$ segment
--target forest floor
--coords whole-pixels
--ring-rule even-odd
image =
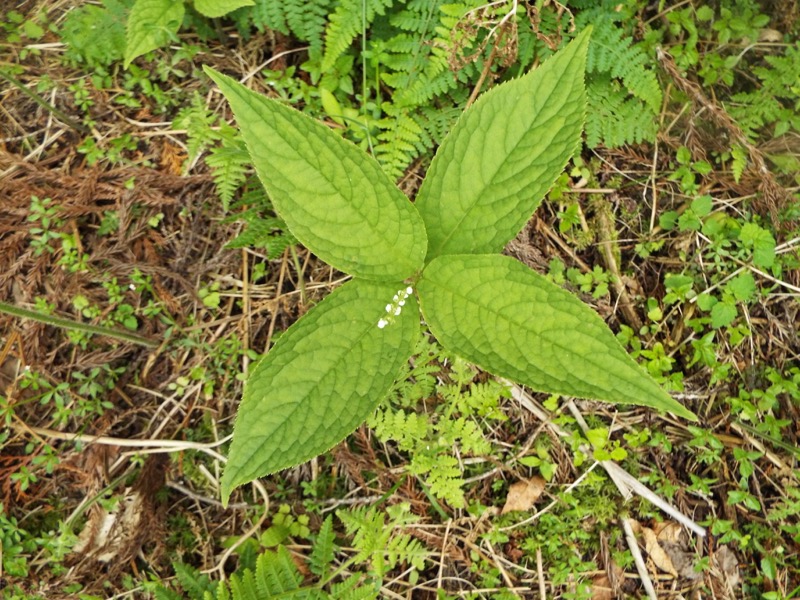
[[[219,483],[243,380],[242,375],[275,338],[345,279],[291,239],[276,220],[260,247],[229,247],[250,221],[243,214],[275,215],[247,201],[254,177],[222,201],[217,178],[198,152],[181,112],[198,105],[233,125],[230,109],[201,70],[203,64],[243,78],[272,57],[287,53],[270,67],[313,87],[300,65],[304,45],[288,36],[257,34],[245,41],[222,19],[223,39],[181,32],[181,43],[137,59],[130,69],[92,67],[69,60],[60,30],[70,4],[25,2],[1,15],[0,108],[0,474],[0,595],[9,598],[221,598],[217,582],[256,566],[259,553],[288,551],[298,580],[337,598],[336,583],[355,573],[362,587],[384,598],[660,598],[800,598],[800,389],[798,180],[765,156],[800,156],[796,133],[742,146],[748,158],[740,173],[714,149],[720,139],[739,139],[741,132],[723,109],[726,102],[663,63],[658,78],[674,99],[662,104],[656,141],[588,149],[505,252],[572,290],[595,309],[648,371],[701,419],[695,424],[640,408],[552,397],[518,387],[508,388],[437,347],[429,336],[381,415],[400,415],[401,430],[411,413],[425,417],[427,434],[405,446],[374,418],[323,456],[236,490],[227,509],[219,502]],[[406,168],[398,184],[413,197],[431,159],[423,153]],[[311,559],[331,526],[333,536],[324,577]],[[54,321],[53,317],[108,328],[110,336]],[[471,437],[451,426],[459,417],[475,424]],[[798,8],[784,32],[796,46]],[[270,87],[254,76],[253,87],[268,94]]]

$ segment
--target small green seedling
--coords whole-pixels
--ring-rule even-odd
[[[235,486],[305,461],[325,451],[355,430],[387,395],[398,373],[411,355],[420,331],[420,309],[429,328],[444,347],[490,372],[544,392],[653,407],[691,419],[695,416],[672,398],[630,358],[598,315],[574,296],[500,251],[523,227],[580,143],[585,109],[584,75],[589,34],[588,30],[532,73],[492,89],[467,110],[441,145],[414,204],[402,194],[374,159],[309,117],[258,94],[210,68],[205,69],[229,101],[258,174],[291,233],[320,258],[353,277],[287,330],[266,356],[249,371],[220,492],[226,502]]]

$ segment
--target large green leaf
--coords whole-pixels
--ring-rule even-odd
[[[130,12],[126,26],[126,45],[124,61],[126,69],[135,58],[165,45],[177,32],[182,22],[185,10],[184,3],[180,0],[136,0]]]
[[[587,29],[563,50],[528,75],[498,86],[486,93],[464,113],[438,150],[417,197],[416,205],[426,225],[429,241],[428,259],[445,254],[498,252],[521,230],[578,146],[585,116],[584,74],[589,34]]]
[[[355,429],[386,395],[403,364],[411,356],[419,328],[419,310],[413,295],[405,297],[405,284],[353,280],[339,288],[286,331],[265,357],[252,368],[248,376],[234,428],[234,436],[222,482],[222,497],[226,501],[234,487],[278,470],[299,464],[327,450]],[[401,309],[397,315],[387,313],[387,308]],[[399,287],[401,297],[393,301]]]
[[[421,269],[427,245],[424,223],[413,205],[381,170],[377,161],[318,122],[293,109],[253,92],[237,82],[207,67],[206,72],[217,83],[230,104],[238,122],[255,167],[277,210],[297,239],[328,263],[342,271],[374,280],[397,281],[411,277]]]
[[[434,259],[424,270],[418,289],[423,314],[432,332],[445,347],[495,374],[515,380],[539,391],[613,402],[649,406],[695,420],[693,414],[669,396],[624,350],[599,316],[575,297],[512,258],[499,255],[449,255]]]
[[[194,5],[196,10],[205,16],[211,18],[216,18],[221,17],[235,10],[244,6],[252,6],[255,4],[254,0],[194,0]]]

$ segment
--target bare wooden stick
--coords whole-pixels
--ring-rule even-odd
[[[705,537],[706,530],[659,496],[613,461],[599,461],[601,465],[626,499],[630,496],[631,492],[635,493],[649,501],[666,513],[675,520],[701,537]],[[511,383],[511,391],[512,397],[541,420],[546,423],[551,430],[561,437],[566,438],[571,437],[568,433],[553,423],[548,413],[536,405],[521,386]],[[580,450],[591,456],[591,449],[583,445]],[[581,416],[580,422],[586,425]]]
[[[640,549],[632,527],[630,523],[631,519],[623,518],[622,523],[626,539],[634,559],[635,564],[641,580],[650,600],[658,600],[658,598],[648,572]]]

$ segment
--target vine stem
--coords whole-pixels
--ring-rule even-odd
[[[40,312],[26,309],[0,301],[0,312],[20,318],[33,320],[53,326],[81,331],[91,334],[105,336],[149,347],[158,347],[158,342],[138,335],[110,328],[88,324],[68,319],[45,314]]]
[[[29,89],[20,81],[16,79],[13,75],[0,68],[0,76],[8,81],[35,102],[50,112],[56,115],[59,119],[70,127],[84,134],[90,134],[91,132],[89,128],[74,119],[61,110],[51,104]]]

